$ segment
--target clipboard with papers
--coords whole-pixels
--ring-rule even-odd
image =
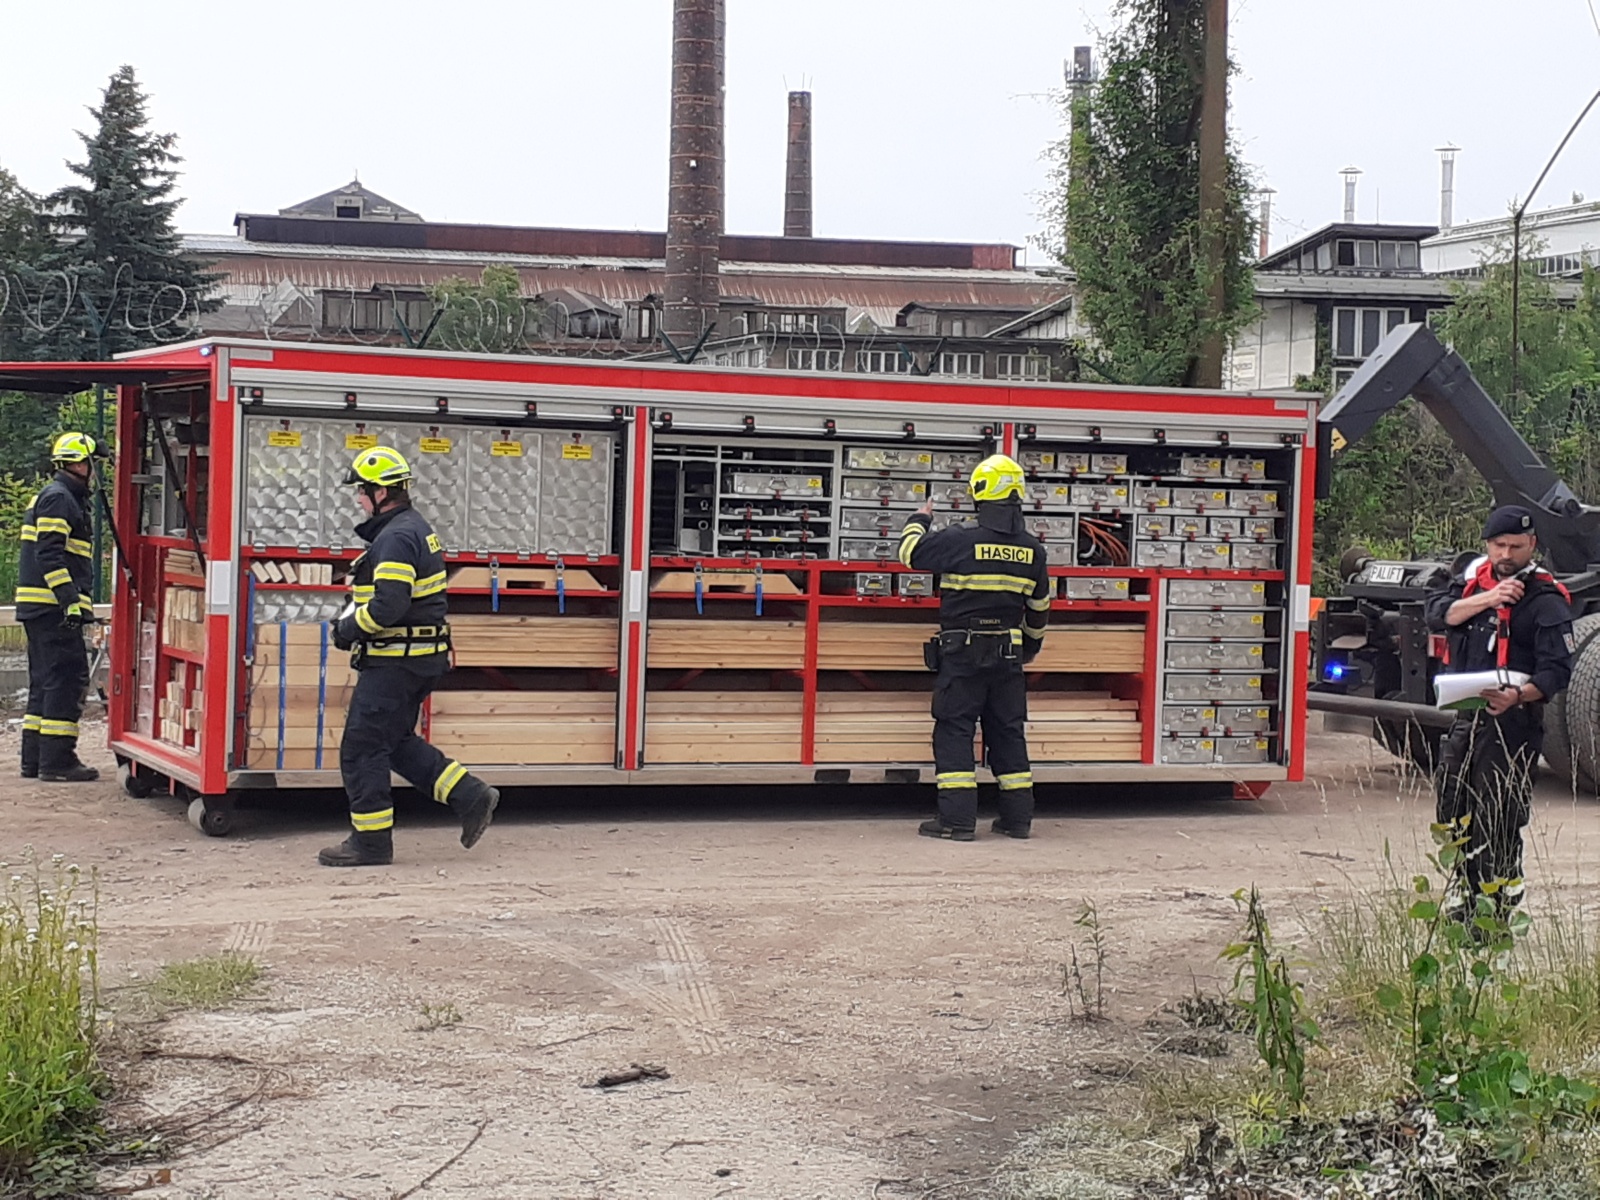
[[[1500,687],[1519,687],[1530,681],[1530,675],[1517,671],[1500,669],[1483,671],[1441,674],[1435,677],[1436,707],[1442,710],[1457,711],[1469,711],[1485,708],[1487,703],[1480,694],[1484,690]]]

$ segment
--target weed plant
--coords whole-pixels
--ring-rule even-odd
[[[224,954],[165,964],[148,986],[149,998],[157,1013],[163,1015],[185,1010],[213,1010],[224,1008],[253,991],[261,978],[262,968],[252,957],[231,953]]]
[[[0,864],[6,878],[0,894],[0,1191],[47,1162],[71,1154],[92,1136],[106,1081],[96,1059],[97,975],[97,880],[57,856],[42,862],[30,852],[27,861],[17,866]]]

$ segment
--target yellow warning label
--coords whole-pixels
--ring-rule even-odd
[[[913,484],[911,490],[912,494],[920,496],[926,494],[926,484],[919,482]]]
[[[1265,751],[1268,747],[1268,743],[1266,740],[1262,739],[1255,742],[1255,749],[1262,751]]]
[[[270,432],[268,436],[268,445],[276,447],[298,448],[302,446],[302,432],[291,430],[279,430]]]
[[[1247,680],[1247,686],[1254,688],[1260,687],[1261,682],[1259,677],[1252,677]]]
[[[1255,583],[1252,587],[1252,594],[1264,594],[1264,584],[1260,583]]]
[[[806,483],[807,488],[818,489],[822,487],[822,482],[820,478],[809,478]]]
[[[376,434],[346,434],[344,444],[346,450],[363,450],[370,449],[379,445]]]
[[[1199,744],[1200,748],[1207,750],[1213,749],[1213,742],[1209,740],[1202,740]]]
[[[1251,646],[1248,654],[1252,657],[1260,657],[1262,654],[1262,647],[1258,646]]]
[[[1264,622],[1264,614],[1256,613],[1251,615],[1251,624],[1256,625],[1262,625]]]
[[[568,460],[575,460],[588,461],[593,459],[593,445],[575,443],[562,445],[562,458]]]
[[[931,465],[931,454],[924,453],[916,456],[916,462],[920,465]]]
[[[1332,431],[1330,442],[1332,451],[1336,453],[1342,451],[1348,444],[1347,440],[1337,428]]]
[[[491,445],[491,457],[523,457],[523,444],[518,441],[493,441]]]
[[[451,439],[440,437],[423,437],[419,443],[419,448],[422,453],[437,454],[451,453],[453,443]]]

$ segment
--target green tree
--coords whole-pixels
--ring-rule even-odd
[[[38,199],[24,188],[12,173],[0,167],[0,360],[15,360],[29,357],[28,326],[24,318],[27,295],[34,278],[35,267],[46,249],[40,226],[40,208]]]
[[[523,296],[521,279],[515,268],[503,265],[485,266],[477,283],[462,277],[451,277],[430,288],[430,299],[442,311],[431,342],[450,350],[492,353],[530,353],[529,338],[536,335],[540,316]]]
[[[221,306],[213,294],[218,277],[182,254],[181,240],[175,228],[176,135],[147,129],[146,96],[136,81],[133,67],[124,65],[111,77],[99,108],[90,110],[98,125],[92,134],[79,133],[87,152],[86,161],[68,166],[84,183],[65,187],[50,197],[47,206],[54,239],[40,269],[70,279],[74,292],[66,317],[55,330],[51,352],[59,358],[99,359],[190,334],[199,315]]]
[[[1084,365],[1113,382],[1171,385],[1193,384],[1202,343],[1212,334],[1232,335],[1255,315],[1250,261],[1255,223],[1244,202],[1250,183],[1236,155],[1229,151],[1227,200],[1222,218],[1225,308],[1220,323],[1207,316],[1208,271],[1200,253],[1202,228],[1198,152],[1204,26],[1202,5],[1191,0],[1119,0],[1115,10],[1117,28],[1101,40],[1102,79],[1074,89],[1063,105],[1070,132],[1049,149],[1052,182],[1043,207],[1050,231],[1044,242],[1077,276],[1077,305],[1096,342],[1083,357]]]

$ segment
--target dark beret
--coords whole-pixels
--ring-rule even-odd
[[[1487,540],[1506,535],[1535,534],[1533,515],[1526,507],[1511,505],[1495,509],[1488,517],[1483,528],[1482,539]]]

